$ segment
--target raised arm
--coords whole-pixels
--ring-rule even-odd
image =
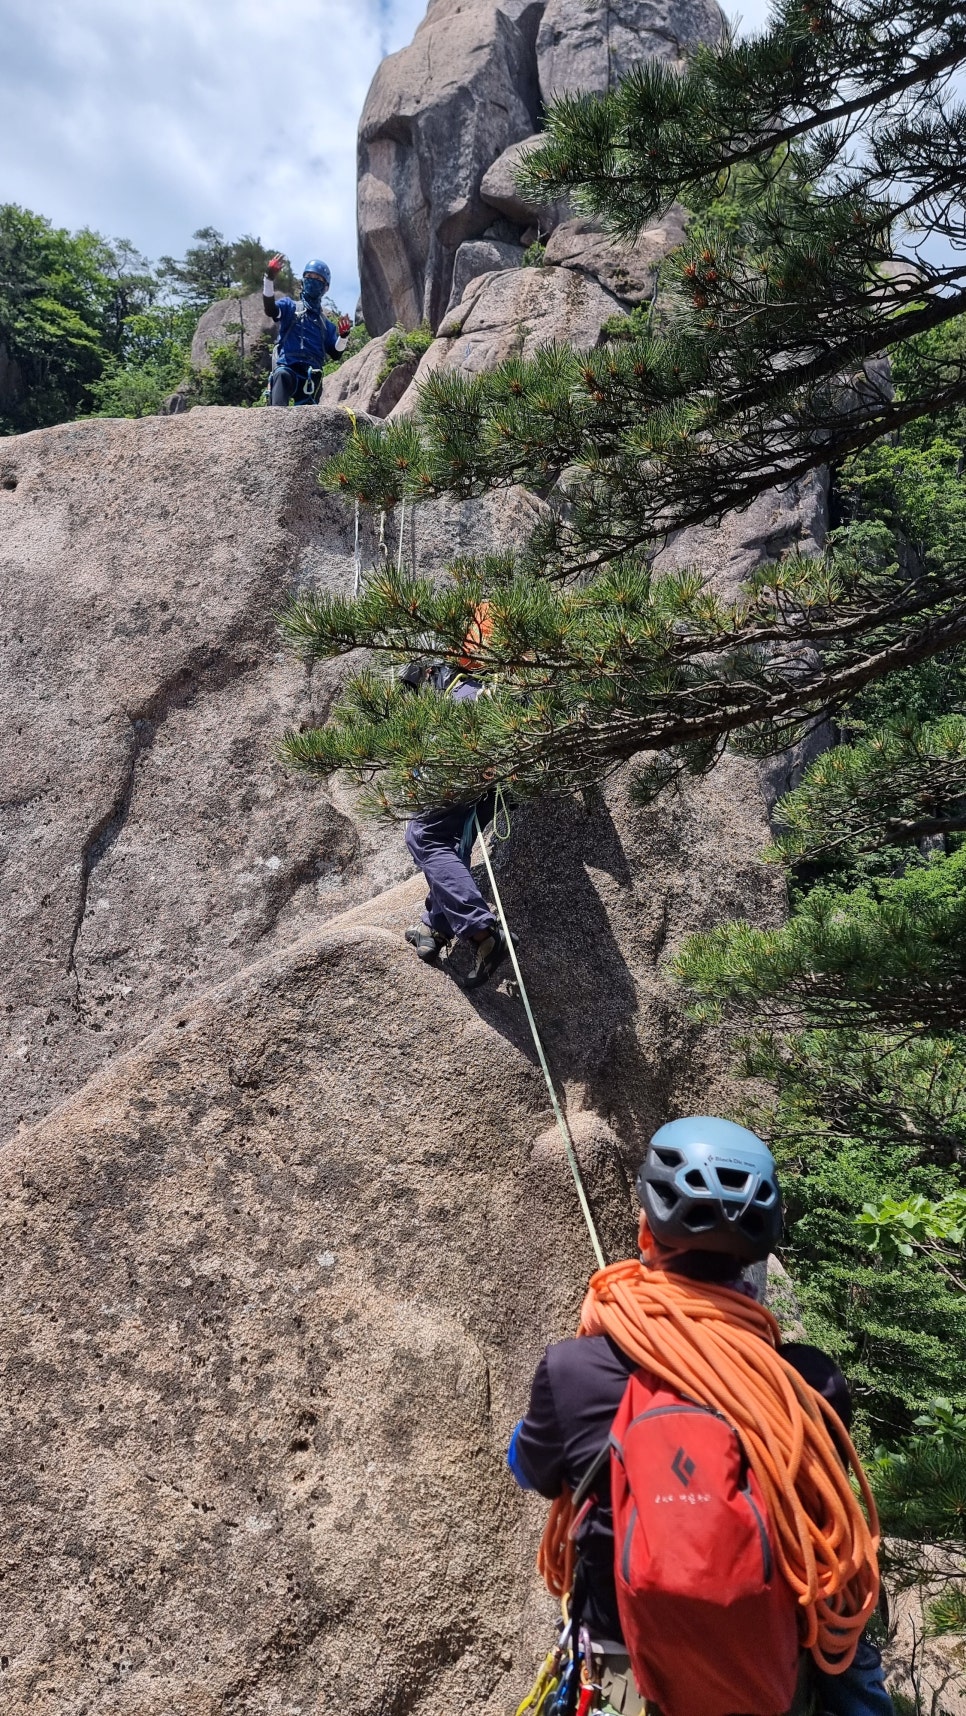
[[[264,314],[274,321],[279,320],[280,310],[275,298],[275,278],[284,265],[284,259],[276,254],[267,264],[263,283],[263,306]]]

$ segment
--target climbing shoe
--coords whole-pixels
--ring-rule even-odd
[[[475,944],[475,957],[474,964],[464,980],[464,988],[473,989],[486,983],[493,973],[509,954],[509,943],[500,929],[495,926],[482,941]]]
[[[405,941],[413,946],[419,959],[423,961],[434,961],[449,944],[449,940],[423,923],[405,930]]]

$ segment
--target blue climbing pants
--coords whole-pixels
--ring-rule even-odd
[[[816,1671],[814,1677],[818,1688],[821,1710],[831,1716],[894,1716],[894,1706],[886,1689],[880,1653],[874,1644],[863,1634],[859,1642],[855,1657],[849,1669],[841,1675],[830,1675]]]
[[[429,889],[422,921],[447,940],[455,936],[466,938],[495,926],[497,921],[492,908],[476,886],[468,862],[472,846],[461,848],[469,819],[475,809],[471,804],[425,812],[408,822],[405,837],[407,847],[414,861],[425,875]],[[484,828],[493,818],[493,798],[489,795],[475,807]]]

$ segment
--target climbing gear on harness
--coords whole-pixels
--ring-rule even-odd
[[[407,929],[404,934],[405,941],[414,947],[418,958],[426,963],[436,960],[449,944],[450,938],[445,937],[426,924],[418,924]]]
[[[559,1690],[569,1648],[571,1628],[568,1620],[560,1620],[557,1641],[545,1659],[530,1691],[518,1707],[515,1716],[545,1716]]]
[[[774,1160],[766,1145],[751,1131],[725,1120],[709,1117],[681,1118],[661,1127],[652,1138],[636,1181],[638,1196],[655,1239],[673,1250],[697,1249],[726,1253],[751,1261],[765,1259],[782,1237],[781,1201]]]
[[[684,1399],[676,1389],[661,1386],[643,1370],[631,1374],[611,1430],[611,1489],[615,1543],[615,1582],[622,1633],[639,1686],[670,1716],[727,1716],[735,1710],[763,1715],[787,1709],[794,1695],[799,1655],[796,1597],[785,1580],[776,1576],[773,1536],[764,1497],[734,1428],[718,1413]]]
[[[485,984],[508,955],[510,950],[509,938],[505,932],[498,927],[494,927],[484,939],[476,943],[476,956],[473,966],[463,981],[464,988],[472,990]]]
[[[484,861],[503,933],[507,939],[509,956],[526,1013],[539,1063],[544,1076],[555,1119],[563,1141],[566,1156],[574,1182],[580,1206],[599,1268],[604,1269],[606,1261],[589,1202],[569,1126],[557,1094],[510,933],[507,918],[478,815],[475,825],[481,842]],[[557,1594],[561,1595],[570,1588],[569,1583],[558,1588]]]
[[[841,1673],[851,1664],[861,1632],[875,1611],[878,1594],[878,1520],[873,1496],[855,1450],[836,1413],[780,1355],[781,1328],[770,1312],[742,1293],[719,1285],[699,1284],[624,1260],[593,1275],[582,1309],[578,1334],[607,1334],[634,1363],[690,1401],[719,1413],[737,1432],[767,1506],[778,1569],[797,1599],[800,1642],[824,1673]],[[557,1596],[570,1589],[575,1548],[568,1534],[573,1516],[573,1496],[566,1490],[552,1506],[537,1562],[548,1588]],[[840,1448],[855,1475],[866,1515],[850,1487]]]

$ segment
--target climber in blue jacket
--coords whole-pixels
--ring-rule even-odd
[[[324,363],[345,350],[352,324],[349,317],[343,315],[337,326],[322,312],[322,301],[330,286],[331,276],[328,266],[320,259],[309,260],[303,272],[300,304],[287,295],[275,296],[275,278],[284,265],[283,257],[275,256],[268,262],[263,283],[263,306],[265,314],[278,325],[270,388],[271,406],[307,405],[317,402]]]

